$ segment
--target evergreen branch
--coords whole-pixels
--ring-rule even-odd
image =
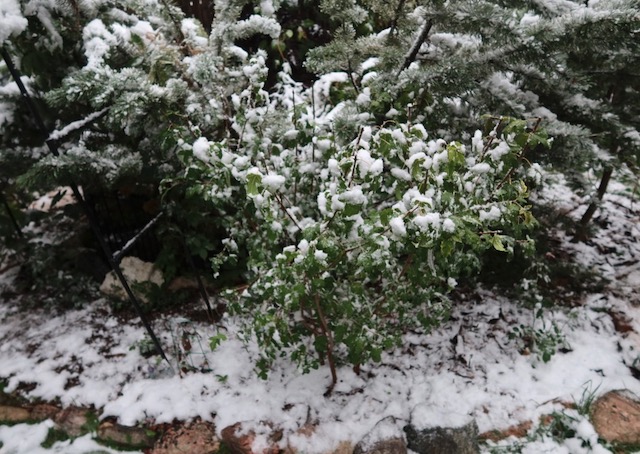
[[[393,20],[390,27],[390,31],[388,36],[390,40],[395,34],[397,29],[398,22],[400,15],[402,12],[405,2],[405,0],[400,0],[396,8]]]

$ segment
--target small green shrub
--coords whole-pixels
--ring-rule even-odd
[[[526,232],[535,224],[526,201],[529,192],[523,181],[526,171],[522,157],[531,146],[547,142],[544,133],[538,130],[538,124],[505,118],[497,120],[486,136],[477,131],[471,145],[430,139],[422,125],[390,124],[377,128],[362,126],[356,139],[344,144],[330,133],[305,137],[300,130],[293,148],[249,146],[236,156],[222,144],[212,143],[193,165],[206,166],[209,187],[227,187],[227,193],[238,193],[246,199],[238,211],[245,216],[224,242],[231,256],[242,246],[248,251],[248,283],[239,294],[231,292],[230,310],[247,318],[246,336],[255,336],[263,351],[257,367],[264,378],[272,361],[287,355],[306,372],[328,361],[335,382],[337,363],[346,362],[356,366],[371,360],[380,362],[383,352],[398,344],[401,334],[409,327],[431,328],[446,318],[450,306],[446,295],[456,284],[456,279],[475,274],[480,266],[479,256],[490,248],[511,255],[517,244],[527,251],[534,250]]]
[[[566,342],[564,334],[558,325],[554,322],[540,326],[522,324],[513,328],[509,336],[512,339],[518,339],[522,345],[520,349],[521,353],[534,353],[538,359],[547,364],[551,359]],[[541,308],[535,312],[542,312]]]

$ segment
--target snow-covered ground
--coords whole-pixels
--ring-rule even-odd
[[[239,421],[258,434],[257,443],[277,426],[285,432],[281,442],[306,453],[328,452],[342,441],[357,442],[387,415],[396,417],[398,434],[410,419],[431,427],[475,417],[480,432],[503,429],[528,420],[535,423],[527,440],[519,440],[525,453],[551,452],[556,453],[607,452],[585,417],[567,407],[567,403],[581,404],[590,397],[623,387],[640,396],[640,381],[632,376],[629,366],[640,359],[640,234],[640,207],[629,187],[615,181],[594,220],[601,227],[587,243],[570,243],[570,237],[558,232],[562,250],[610,282],[602,293],[586,295],[578,306],[545,310],[543,317],[536,317],[536,310],[479,288],[464,295],[454,308],[450,322],[430,334],[408,333],[401,349],[384,355],[380,364],[365,365],[358,376],[348,366],[339,370],[339,382],[330,397],[323,397],[331,378],[327,367],[302,376],[287,360],[279,361],[267,381],[259,379],[253,369],[258,349],[238,340],[238,320],[226,319],[216,328],[169,315],[154,323],[177,371],[186,364],[204,372],[176,373],[154,357],[146,360],[139,351],[145,333],[138,322],[122,323],[104,300],[95,301],[80,309],[54,316],[34,309],[24,313],[13,300],[0,303],[0,376],[7,379],[7,392],[29,383],[27,397],[58,401],[63,405],[93,406],[103,410],[102,417],[113,416],[125,425],[199,418],[215,422],[218,431]],[[52,422],[33,425],[0,426],[1,454],[50,452],[83,453],[97,448],[88,435],[72,442],[59,442],[47,451],[39,446]],[[568,187],[561,176],[554,176],[537,197],[553,204],[569,217],[579,218],[585,205]],[[555,412],[567,413],[576,433],[574,438],[556,441],[543,433],[534,436],[540,417]],[[516,325],[556,341],[559,351],[545,364],[539,352],[526,350],[522,337],[508,335]],[[634,330],[623,334],[616,331],[610,312],[625,313]],[[221,332],[229,338],[214,351],[209,350],[208,338]],[[0,286],[10,284],[15,267],[1,276]],[[310,436],[295,432],[308,423],[316,427]],[[502,450],[517,442],[512,438],[497,443]],[[559,327],[565,339],[552,337],[554,327]]]

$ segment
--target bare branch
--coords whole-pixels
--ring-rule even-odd
[[[402,67],[398,73],[398,75],[404,70],[408,68],[412,62],[414,62],[422,45],[427,39],[433,25],[433,22],[430,18],[422,27],[418,36],[409,52],[406,56]]]

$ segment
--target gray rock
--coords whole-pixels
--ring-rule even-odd
[[[125,447],[138,449],[143,448],[149,448],[153,446],[155,441],[155,433],[150,432],[144,428],[124,426],[106,421],[100,424],[97,431],[97,439],[102,442],[113,443]]]
[[[97,418],[89,408],[75,407],[69,407],[59,412],[53,419],[59,429],[65,432],[72,437],[77,437],[91,431],[93,423],[97,422]]]
[[[387,417],[378,422],[374,427],[354,448],[353,454],[407,454],[407,445],[399,423],[394,417]]]
[[[478,428],[475,419],[466,425],[457,428],[435,427],[418,430],[411,425],[407,425],[404,429],[407,439],[407,445],[409,449],[419,454],[475,454],[479,453],[478,439]]]
[[[204,422],[197,422],[187,425],[170,428],[158,442],[153,449],[148,452],[151,454],[216,454],[220,449],[220,441],[216,434],[215,427],[212,423]]]
[[[145,262],[136,257],[124,257],[120,263],[121,270],[136,297],[143,303],[149,303],[146,293],[141,290],[140,286],[144,287],[153,284],[160,286],[164,283],[164,278],[162,272],[155,267],[153,263]],[[112,270],[105,277],[100,287],[100,291],[106,295],[117,299],[126,300],[127,296],[125,291],[115,274]]]
[[[404,438],[395,437],[395,438],[380,440],[364,446],[360,444],[356,445],[353,454],[407,454],[407,445]]]

